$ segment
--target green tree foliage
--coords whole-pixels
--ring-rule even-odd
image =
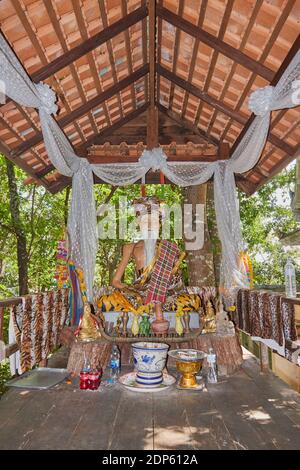
[[[31,185],[25,186],[23,182],[27,175],[15,166],[15,172],[20,203],[20,217],[26,234],[29,263],[29,291],[34,292],[55,286],[55,281],[53,277],[56,263],[55,255],[56,251],[56,244],[61,235],[64,222],[64,204],[65,196],[64,191],[54,196],[46,191],[44,187]],[[18,295],[18,272],[16,246],[16,241],[9,203],[9,194],[5,162],[4,158],[0,156],[0,175],[1,181],[0,206],[0,297],[4,298]]]
[[[261,285],[280,285],[284,284],[284,266],[288,257],[292,257],[295,263],[299,262],[299,255],[296,249],[288,249],[281,244],[280,238],[298,228],[298,225],[293,215],[290,205],[291,200],[290,193],[290,189],[293,188],[295,180],[295,165],[292,165],[265,185],[256,193],[250,197],[239,191],[240,208],[243,236],[248,245],[249,250],[253,264],[255,277],[255,283]],[[300,272],[297,272],[297,279],[300,283]]]
[[[247,197],[244,193],[239,193],[243,233],[253,260],[257,284],[283,284],[283,268],[287,255],[279,240],[281,236],[298,227],[290,208],[289,186],[294,183],[295,167],[284,171],[251,197]],[[64,223],[66,190],[54,195],[50,194],[42,186],[24,185],[25,173],[15,166],[15,171],[20,202],[20,216],[26,233],[29,256],[29,291],[34,292],[55,287],[56,245],[61,236]],[[0,298],[18,295],[18,276],[16,246],[16,239],[12,225],[6,169],[4,157],[0,157],[0,176],[1,180],[0,203]],[[97,284],[109,284],[113,272],[120,258],[123,240],[104,240],[100,243],[97,256],[96,277]],[[133,185],[112,191],[110,185],[96,185],[95,190],[97,208],[108,199],[115,206],[118,219],[122,216],[118,206],[119,196],[126,196],[129,202],[140,195],[140,185]],[[155,194],[169,204],[182,202],[182,190],[174,185],[148,185],[147,195]],[[134,277],[134,265],[129,265],[124,279],[129,282]]]

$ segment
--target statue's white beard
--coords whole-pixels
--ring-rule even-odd
[[[145,266],[148,266],[154,256],[155,252],[156,242],[158,237],[156,233],[156,238],[152,237],[144,238],[144,246],[145,262]],[[151,234],[154,235],[154,234],[155,233]]]

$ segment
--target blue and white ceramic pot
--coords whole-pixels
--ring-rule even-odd
[[[163,380],[162,372],[166,363],[169,346],[163,343],[147,342],[138,342],[132,344],[133,355],[135,367],[137,372],[136,377],[136,381],[139,386],[146,387],[155,387],[161,384]]]

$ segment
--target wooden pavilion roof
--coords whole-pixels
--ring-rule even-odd
[[[227,158],[221,150],[229,146],[232,152],[253,118],[248,109],[248,96],[257,88],[276,83],[300,46],[300,0],[149,0],[17,0],[1,0],[0,5],[0,29],[34,82],[45,81],[57,92],[59,111],[57,121],[70,140],[78,155],[85,157],[92,154],[94,146],[108,142],[112,145],[143,145],[171,144],[186,145],[190,142],[215,147],[211,155]],[[49,160],[43,143],[38,114],[34,109],[24,108],[8,99],[0,108],[0,151],[26,171],[32,180],[39,182],[53,193],[61,189],[70,182],[55,170]],[[239,187],[250,194],[300,154],[300,113],[298,108],[272,112],[272,121],[267,143],[258,164],[252,170],[238,178]],[[126,155],[120,153],[120,160],[126,162]],[[207,161],[207,151],[203,151],[203,160]],[[140,124],[132,131],[134,121]]]

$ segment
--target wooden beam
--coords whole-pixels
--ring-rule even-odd
[[[20,158],[16,158],[12,156],[10,149],[8,148],[6,144],[0,141],[0,153],[6,158],[11,161],[25,172],[31,176],[36,182],[40,183],[49,191],[49,187],[46,181],[39,177],[29,165],[27,165],[26,161],[24,161]]]
[[[245,67],[269,81],[273,79],[275,74],[272,70],[248,56],[244,53],[238,50],[204,30],[191,23],[168,9],[157,5],[157,15],[167,22],[172,24],[192,36],[214,49],[223,54],[235,62],[236,62]]]
[[[91,37],[76,47],[62,55],[33,74],[31,77],[33,81],[38,82],[44,80],[75,61],[84,55],[98,47],[111,39],[115,36],[126,30],[131,26],[144,19],[148,14],[148,10],[146,6],[142,6],[101,31],[97,34]]]
[[[148,32],[149,38],[149,91],[150,95],[149,99],[150,103],[150,107],[155,107],[155,76],[156,72],[155,65],[155,58],[156,48],[155,44],[156,40],[156,0],[149,0],[149,28]]]
[[[111,39],[106,42],[106,46],[108,53],[112,76],[115,85],[118,81],[116,70],[114,54],[114,53],[112,44]],[[108,23],[105,2],[106,4],[105,0],[98,0],[98,3],[100,11],[102,24],[103,24],[104,28],[108,28]],[[121,117],[123,117],[123,111],[122,102],[119,92],[116,96],[116,98],[118,102],[118,106]]]
[[[68,47],[63,30],[61,23],[57,18],[56,12],[52,2],[44,1],[44,4],[49,18],[52,26],[58,39],[62,49],[64,53],[68,53]],[[79,77],[78,71],[73,62],[69,67],[71,76],[75,84],[80,98],[83,104],[87,102],[86,97],[81,81]],[[97,132],[97,128],[94,117],[91,113],[88,113],[88,117],[93,130]],[[77,131],[81,140],[84,140],[84,135],[80,126],[77,124]],[[79,24],[79,30],[83,26]],[[76,11],[75,14],[76,17]]]
[[[189,130],[200,137],[213,144],[217,146],[219,146],[219,141],[213,137],[208,138],[205,132],[203,131],[186,119],[182,118],[180,115],[158,103],[157,104],[158,110],[167,116],[175,122],[181,126]]]
[[[240,50],[243,50],[253,29],[253,25],[254,25],[258,14],[263,4],[264,0],[258,0],[255,2],[255,6],[252,11],[251,16],[239,47]],[[227,77],[220,96],[219,97],[220,100],[223,100],[226,95],[229,86],[239,64],[234,63],[231,68],[230,72]],[[210,134],[214,124],[218,112],[219,111],[215,110],[211,118],[210,123],[207,129],[207,133]],[[197,118],[199,121],[200,115],[197,111],[196,119],[195,119],[198,123]],[[228,123],[225,129],[229,128]],[[224,140],[221,137],[220,140]]]
[[[230,147],[229,143],[224,142],[220,142],[218,149],[218,155],[220,160],[224,160],[229,159],[230,155]]]
[[[204,101],[211,106],[230,117],[237,122],[243,125],[246,125],[248,121],[246,116],[228,107],[225,103],[218,100],[204,92],[200,90],[195,86],[181,78],[159,64],[157,64],[157,70],[159,74],[163,76],[170,81],[173,81],[177,85],[200,99]],[[274,145],[290,155],[292,155],[294,150],[292,146],[284,142],[274,134],[270,133],[267,139]]]
[[[57,121],[58,125],[62,128],[73,122],[80,117],[113,96],[121,90],[125,88],[132,83],[136,81],[140,78],[147,74],[149,70],[148,64],[146,64],[137,70],[131,75],[123,79],[119,82],[103,92],[99,95],[92,99]],[[20,155],[25,152],[42,141],[42,132],[38,132],[35,136],[21,144],[12,151],[12,155],[15,157]]]
[[[145,180],[146,184],[161,184],[160,175],[160,173],[158,172],[154,172],[150,170],[145,176]],[[94,184],[107,184],[107,183],[103,181],[95,175],[94,176]],[[165,176],[165,183],[163,184],[175,184],[169,180]],[[135,184],[139,185],[141,184],[141,180],[134,183]]]
[[[127,62],[129,76],[133,73],[132,58],[129,27],[127,28],[125,32],[125,38],[126,50]],[[132,83],[131,88],[131,96],[133,108],[136,109],[136,98],[134,85]],[[128,15],[127,6],[127,2],[126,0],[122,0],[121,5],[122,12],[122,16],[125,17]],[[148,61],[146,60],[143,62],[145,63]]]
[[[85,21],[80,3],[76,0],[72,0],[72,4],[76,19],[79,29],[82,41],[88,40],[88,32],[86,26]],[[103,92],[100,78],[93,51],[90,51],[86,56],[98,95]],[[106,103],[103,103],[103,108],[107,124],[110,125],[111,123]],[[94,115],[92,124],[94,131],[98,132],[97,124]]]
[[[61,175],[59,179],[54,183],[53,182],[49,189],[53,195],[57,193],[64,189],[67,186],[71,186],[72,182],[72,178]]]
[[[149,62],[148,57],[148,36],[147,31],[148,17],[147,17],[142,20],[142,48],[143,62],[144,64]],[[149,102],[149,92],[148,81],[148,77],[146,76],[144,80],[145,92],[145,100]],[[146,2],[146,0],[142,0],[142,6],[145,6]]]
[[[159,144],[158,145],[159,140],[158,131],[158,109],[155,107],[150,105],[150,106],[147,111],[147,148],[150,149],[157,148]]]
[[[209,61],[209,68],[207,72],[203,89],[204,92],[208,92],[213,75],[215,73],[215,69],[216,65],[219,55],[218,50],[214,49]],[[219,30],[217,39],[222,41],[226,32],[229,19],[231,15],[234,2],[234,0],[228,0],[225,9]],[[200,117],[202,113],[203,106],[203,102],[200,101],[197,112],[196,111],[195,123],[198,124]],[[191,79],[187,81],[191,81]]]
[[[85,154],[88,147],[91,147],[92,145],[103,144],[107,141],[108,137],[114,132],[119,129],[126,124],[139,116],[147,110],[149,106],[149,101],[143,105],[139,107],[122,118],[114,123],[114,124],[105,129],[96,136],[93,136],[86,140],[86,142],[75,148],[76,153],[81,156]]]
[[[197,87],[191,83],[188,82],[172,72],[161,65],[157,63],[157,72],[162,76],[171,82],[175,83],[178,86],[187,91],[221,112],[231,117],[239,123],[244,124],[247,120],[247,118],[239,113],[228,107],[225,103],[218,100],[207,93],[202,91]]]
[[[177,68],[177,64],[179,52],[180,40],[181,35],[181,31],[178,27],[176,30],[175,37],[174,45],[173,54],[172,73],[176,73]],[[175,91],[175,87],[174,83],[171,83],[169,98],[169,108],[172,108],[173,106],[174,95]],[[182,17],[182,16],[184,9],[185,0],[181,0],[179,3],[178,8],[178,16]]]
[[[82,144],[74,148],[75,153],[79,156],[83,156],[86,154],[87,148],[97,144],[102,144],[106,142],[108,137],[114,132],[126,124],[130,121],[136,118],[146,111],[150,103],[145,103],[144,105],[136,109],[124,117],[117,121],[112,125],[106,128],[100,133],[96,136],[93,136],[88,139]],[[52,164],[37,173],[36,177],[44,176],[56,169]]]
[[[194,43],[192,55],[189,67],[188,81],[192,83],[192,80],[195,68],[199,47],[200,41],[196,38]],[[201,28],[203,24],[205,16],[208,0],[202,0],[200,10],[197,26],[197,28]],[[181,117],[184,117],[186,112],[187,105],[189,96],[189,92],[186,92],[184,98],[181,114]]]
[[[270,84],[272,86],[276,86],[276,85],[282,76],[284,72],[295,55],[299,51],[300,47],[300,34],[299,34],[292,47],[275,75],[272,80]],[[256,116],[252,113],[246,124],[236,140],[233,145],[231,152],[233,154],[239,144],[251,125]],[[269,135],[268,141],[269,140],[276,146],[280,148],[285,151],[283,148],[278,145],[281,141],[279,138],[276,144],[275,142],[276,140],[272,142]],[[293,149],[290,145],[289,147],[291,147],[290,151],[286,151],[289,155],[293,155]],[[272,133],[271,136],[272,138]]]
[[[87,158],[90,163],[95,164],[129,163],[134,163],[138,162],[139,156],[133,156],[111,155],[91,155],[87,157]],[[187,156],[181,155],[176,155],[170,154],[164,149],[168,158],[169,163],[170,162],[209,162],[221,160],[220,159],[219,155],[214,154],[212,155],[204,155],[202,154],[190,155],[187,150]]]
[[[255,192],[255,188],[256,188],[255,184],[246,178],[242,175],[236,174],[235,177],[236,185],[244,192],[248,195],[250,196],[251,194]]]
[[[258,190],[267,182],[283,170],[290,163],[298,157],[300,156],[300,145],[296,145],[298,146],[295,146],[293,155],[290,155],[284,158],[273,166],[272,170],[270,172],[266,178],[266,176],[256,185],[255,186],[253,190],[250,194],[252,194]],[[254,169],[256,169],[257,168],[255,166]],[[260,168],[258,167],[257,167],[258,170]]]
[[[150,104],[149,108],[147,112],[147,148],[152,149],[158,146],[158,113],[157,109],[155,105],[156,99],[156,69],[155,65],[156,57],[156,0],[149,0],[148,6],[149,8],[149,29],[148,33],[149,37],[149,98]]]

